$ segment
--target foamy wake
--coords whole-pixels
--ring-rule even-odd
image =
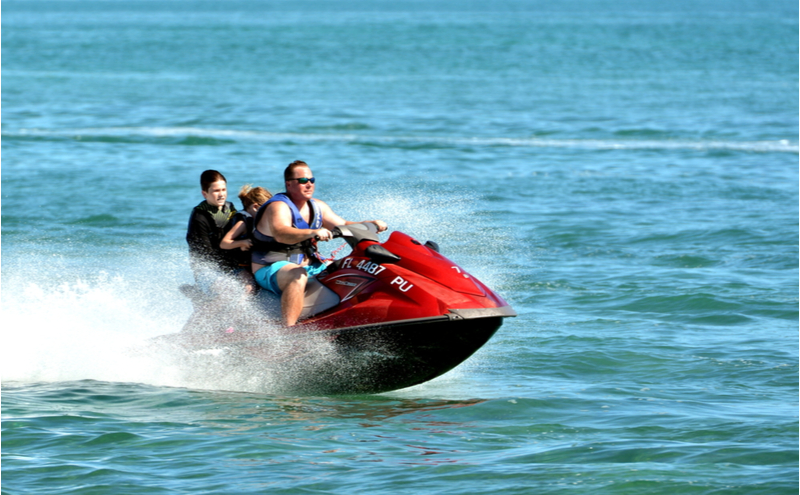
[[[158,368],[142,355],[128,351],[138,347],[148,338],[164,331],[176,331],[174,319],[165,320],[164,315],[148,314],[134,292],[125,291],[123,280],[102,274],[90,280],[77,278],[74,282],[53,286],[45,282],[15,278],[5,273],[3,283],[2,318],[3,322],[2,381],[48,382],[90,379],[110,381],[144,382],[156,384],[175,384],[168,369]]]
[[[4,280],[2,312],[4,345],[2,351],[2,382],[53,382],[87,380],[142,383],[154,385],[224,390],[267,392],[291,390],[297,377],[291,366],[278,363],[265,367],[259,361],[242,359],[223,347],[191,351],[152,339],[158,336],[180,332],[191,311],[191,304],[177,291],[177,285],[160,293],[153,293],[153,286],[143,290],[132,290],[132,280],[101,274],[89,280],[79,280],[53,287],[34,281]],[[332,347],[328,341],[311,342],[303,350],[305,356],[323,361],[336,358]]]

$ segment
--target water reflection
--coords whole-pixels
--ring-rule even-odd
[[[261,461],[272,463],[293,462],[307,462],[313,464],[324,462],[342,463],[387,462],[398,464],[421,464],[466,463],[469,455],[477,452],[469,442],[480,435],[473,423],[478,414],[462,414],[460,410],[488,402],[483,399],[451,400],[401,399],[384,397],[312,398],[269,397],[239,394],[223,395],[215,394],[219,408],[207,416],[203,423],[219,430],[215,433],[229,437],[255,436],[277,454]],[[248,459],[257,463],[261,455]]]

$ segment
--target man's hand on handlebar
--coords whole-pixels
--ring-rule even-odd
[[[315,237],[317,240],[324,241],[328,241],[333,239],[333,235],[332,232],[327,229],[323,228],[322,228],[318,230],[317,229]]]
[[[378,232],[383,232],[387,230],[388,226],[384,221],[380,220],[375,220],[371,221],[376,225]]]

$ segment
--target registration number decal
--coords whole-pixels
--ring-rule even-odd
[[[386,269],[379,264],[366,260],[362,260],[354,267],[357,269],[376,276]],[[352,264],[353,258],[345,258],[342,264],[342,268],[352,268]]]

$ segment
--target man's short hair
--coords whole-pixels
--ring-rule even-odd
[[[284,172],[284,181],[288,181],[293,178],[294,174],[294,170],[299,167],[309,167],[306,163],[300,160],[295,160],[287,166]]]
[[[223,181],[227,183],[226,178],[219,172],[215,170],[206,170],[201,174],[200,179],[202,190],[207,192],[211,186],[214,182]]]

